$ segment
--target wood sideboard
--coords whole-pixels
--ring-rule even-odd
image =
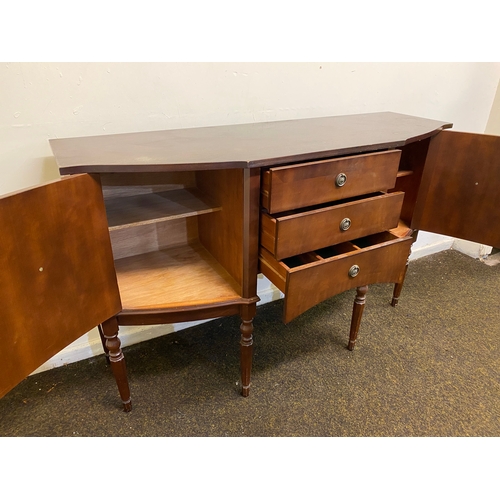
[[[356,115],[50,140],[62,179],[0,198],[0,222],[4,242],[0,251],[0,300],[5,308],[0,320],[0,398],[47,360],[89,330],[98,326],[107,358],[115,376],[125,412],[132,408],[125,364],[118,335],[120,325],[166,324],[232,315],[241,316],[240,339],[242,395],[249,395],[252,359],[253,325],[257,302],[257,275],[261,272],[284,293],[283,321],[288,322],[325,299],[349,289],[356,289],[348,348],[354,349],[369,284],[384,282],[395,283],[392,305],[396,305],[402,289],[410,250],[419,229],[500,247],[500,213],[496,196],[500,191],[500,137],[449,131],[450,123],[391,113]]]

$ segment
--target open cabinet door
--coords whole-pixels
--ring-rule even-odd
[[[468,240],[500,248],[500,136],[496,136],[448,131],[442,131],[431,140],[426,160],[413,223],[414,228]]]
[[[82,335],[119,312],[121,306],[100,182],[88,174],[69,177],[31,189],[0,197],[0,379],[0,398],[4,395],[42,364]]]

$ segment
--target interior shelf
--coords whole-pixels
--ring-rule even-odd
[[[226,271],[199,242],[123,258],[115,261],[115,266],[122,303],[124,311],[129,310],[145,310],[213,304],[241,299],[241,295],[237,292],[238,286],[234,280]]]
[[[410,228],[404,221],[400,219],[397,227],[390,230],[389,232],[394,235],[401,238],[404,237],[409,236],[413,234],[413,229]]]
[[[413,175],[414,172],[411,170],[399,170],[397,173],[397,178],[404,177],[408,176]]]
[[[212,206],[197,189],[178,189],[137,195],[106,199],[106,211],[108,219],[109,230],[111,231],[123,228],[153,223],[180,218],[189,217],[221,210],[219,206]]]

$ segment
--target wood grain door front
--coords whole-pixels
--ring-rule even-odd
[[[496,136],[448,131],[443,131],[432,139],[429,148],[418,198],[413,223],[414,228],[468,240],[500,248],[500,136]]]
[[[82,335],[119,312],[121,306],[100,182],[86,173],[66,178],[37,187],[0,197],[0,226],[2,230],[2,242],[0,246],[0,302],[2,310],[0,317],[0,398],[42,364]]]

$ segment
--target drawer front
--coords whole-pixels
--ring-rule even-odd
[[[388,151],[354,156],[290,166],[271,168],[263,173],[261,192],[261,204],[271,214],[324,203],[379,191],[384,191],[394,188],[401,154],[399,150]]]
[[[334,205],[275,218],[265,213],[261,214],[261,245],[268,250],[279,260],[296,255],[387,230],[397,227],[399,219],[404,196],[403,192],[395,192]]]
[[[378,283],[399,281],[405,269],[411,246],[413,241],[411,237],[398,238],[387,232],[367,237],[364,242],[354,241],[278,262],[266,249],[261,249],[260,262],[260,271],[285,294],[283,322],[287,323],[313,306],[343,291],[364,285]],[[327,256],[330,251],[334,256]]]

